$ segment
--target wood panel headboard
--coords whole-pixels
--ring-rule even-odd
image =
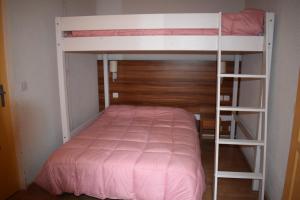
[[[193,113],[199,113],[202,115],[214,115],[215,111],[216,97],[216,62],[212,61],[135,61],[118,61],[118,66],[117,79],[114,83],[112,80],[112,75],[110,72],[110,100],[111,104],[144,105],[169,106],[183,108]],[[99,100],[100,110],[103,110],[104,106],[103,83],[103,72],[102,61],[98,61],[99,93]],[[223,101],[222,104],[231,104],[232,90],[232,79],[224,79],[222,86],[222,93],[230,97],[230,101]],[[227,62],[226,73],[233,72],[233,62]],[[112,92],[119,92],[119,98],[112,98]]]

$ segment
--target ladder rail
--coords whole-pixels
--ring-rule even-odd
[[[271,67],[272,51],[273,43],[274,23],[274,13],[268,13],[267,12],[265,22],[266,20],[265,31],[266,36],[265,47],[265,52],[266,72],[267,77],[265,80],[265,96],[264,100],[266,110],[268,108],[269,92],[269,87],[270,77]],[[264,142],[265,142],[263,150],[263,165],[262,174],[263,176],[261,190],[260,195],[260,199],[262,200],[264,199],[265,187],[266,166],[267,137],[268,125],[268,112],[265,112],[264,115],[264,132],[263,130],[264,136]]]
[[[217,81],[216,106],[216,119],[215,138],[215,161],[214,180],[214,184],[213,199],[215,200],[217,199],[218,183],[218,178],[217,174],[218,170],[219,154],[219,138],[220,118],[220,101],[221,83],[221,79],[219,75],[220,75],[221,69],[221,40],[222,32],[221,28],[222,24],[222,14],[223,13],[219,12],[218,31],[218,42],[217,61]]]
[[[216,105],[216,118],[215,141],[215,161],[214,184],[213,200],[217,200],[217,194],[218,178],[230,178],[249,179],[253,179],[253,188],[258,187],[260,181],[259,199],[263,200],[265,192],[266,160],[266,152],[268,123],[268,107],[269,89],[271,65],[274,25],[274,13],[266,13],[265,38],[265,48],[263,54],[265,69],[265,75],[236,74],[236,68],[233,74],[221,74],[221,30],[219,26],[217,65],[217,92],[216,96],[217,100]],[[261,79],[260,104],[259,108],[236,107],[237,99],[234,100],[232,107],[220,106],[221,80],[224,77],[230,77],[235,79],[240,78],[246,78]],[[219,139],[220,117],[220,111],[232,111],[234,116],[236,112],[259,112],[258,126],[256,140],[252,141],[241,139],[239,140],[233,139],[235,132],[231,129],[231,139]],[[254,172],[242,172],[220,171],[218,170],[219,158],[219,144],[227,145],[256,146],[255,165]],[[231,123],[235,126],[236,120],[233,116]],[[219,16],[219,23],[221,23],[221,16]],[[234,87],[238,83],[234,82]]]

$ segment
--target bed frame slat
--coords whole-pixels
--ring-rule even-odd
[[[218,28],[218,13],[190,13],[186,14],[150,14],[128,15],[109,15],[95,16],[73,17],[61,17],[61,31],[92,30],[98,30],[131,29],[169,29],[173,28],[180,29],[190,28],[188,29],[196,28],[200,28],[207,29],[214,28],[214,29]]]
[[[104,52],[107,51],[111,52],[116,51],[167,51],[217,51],[217,42],[218,36],[133,36],[115,36],[111,37],[77,37],[63,38],[63,51],[100,51]],[[240,51],[242,48],[244,51],[255,52],[259,52],[263,51],[264,37],[262,36],[222,36],[222,51]]]

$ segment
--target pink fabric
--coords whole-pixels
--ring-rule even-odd
[[[102,199],[109,198],[143,200],[201,200],[205,186],[204,175],[201,163],[198,137],[193,116],[182,109],[163,107],[110,106],[95,122],[57,150],[53,154],[47,161],[36,179],[36,183],[50,192],[57,195],[66,192],[77,195],[84,194]]]
[[[261,10],[255,9],[247,9],[237,13],[224,13],[222,17],[222,33],[226,35],[262,35],[264,31],[264,22],[265,12]]]
[[[248,9],[237,13],[224,13],[222,17],[222,35],[259,35],[263,34],[265,12],[260,10],[252,9]],[[108,36],[142,36],[165,35],[215,35],[218,33],[217,29],[179,29],[173,28],[171,29],[127,29],[105,30],[101,30],[79,31],[73,31],[69,34],[67,34],[67,37],[85,37]]]

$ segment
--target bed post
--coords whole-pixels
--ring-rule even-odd
[[[103,54],[103,66],[104,88],[104,94],[105,108],[106,108],[110,105],[109,90],[109,73],[108,66],[109,68],[108,63],[108,58],[107,54]]]
[[[56,30],[56,37],[57,57],[58,74],[59,88],[60,108],[61,117],[62,133],[63,139],[63,143],[67,142],[70,138],[70,128],[69,123],[68,104],[67,97],[66,76],[65,63],[64,56],[64,52],[62,48],[62,40],[61,21],[60,17],[55,18]]]
[[[235,107],[237,106],[238,87],[238,84],[239,82],[237,78],[234,78],[233,86],[232,101],[232,106]],[[233,139],[235,138],[235,132],[236,122],[234,117],[235,113],[236,112],[232,112],[231,124],[230,129],[230,138]],[[234,58],[234,74],[238,74],[239,72],[240,63],[241,57],[240,55],[235,55]]]

